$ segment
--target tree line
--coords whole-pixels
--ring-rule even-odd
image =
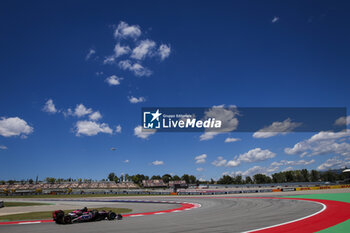
[[[186,181],[187,184],[194,184],[198,182],[197,178],[193,175],[185,174],[181,177],[177,175],[164,174],[163,176],[158,175],[154,175],[151,177],[148,176],[143,174],[129,175],[127,174],[119,176],[121,177],[116,176],[114,172],[110,172],[107,178],[108,178],[109,181],[115,181],[116,183],[123,182],[132,182],[138,184],[142,184],[143,179],[144,180],[161,180],[165,183],[169,183],[171,181],[179,181],[181,180]]]
[[[217,184],[254,184],[277,183],[302,182],[334,182],[339,180],[343,180],[347,177],[344,173],[330,170],[328,171],[322,172],[315,170],[308,171],[307,169],[301,169],[303,170],[298,170],[284,171],[272,174],[270,177],[264,174],[256,174],[252,177],[246,175],[245,179],[240,175],[235,176],[223,175],[217,182]]]

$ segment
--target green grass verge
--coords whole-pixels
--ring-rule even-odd
[[[54,211],[45,211],[41,212],[33,212],[18,214],[14,214],[2,216],[0,216],[0,221],[4,222],[5,221],[11,221],[30,220],[34,220],[51,219],[52,217],[52,212]],[[100,208],[96,208],[94,209],[100,210],[113,211],[113,212],[122,214],[123,213],[128,213],[132,211],[132,209],[122,208],[114,208],[102,207]],[[72,210],[65,210],[65,212],[70,212],[74,210]]]
[[[51,205],[48,203],[42,203],[26,202],[4,202],[4,207],[11,207],[26,206],[30,206],[45,205]]]
[[[44,198],[74,198],[93,197],[111,197],[130,196],[158,196],[160,195],[152,194],[66,194],[62,195],[35,195],[17,196],[2,196],[1,199],[6,200],[4,199],[19,198]],[[164,196],[170,196],[168,195],[161,195]]]
[[[300,195],[290,196],[286,196],[284,197],[297,198],[301,198],[318,199],[329,200],[340,201],[350,203],[350,193],[332,193],[326,194],[328,193],[321,193],[323,194],[318,194]],[[337,233],[350,232],[350,220],[346,221],[329,228],[328,228],[318,232],[320,233]]]
[[[303,195],[287,196],[285,197],[300,198],[319,199],[330,200],[346,202],[350,203],[350,193],[324,193],[320,194],[315,194]]]

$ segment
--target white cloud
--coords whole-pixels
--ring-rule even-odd
[[[335,122],[334,124],[340,126],[345,126],[350,124],[350,115],[346,117],[345,116],[343,117],[338,118]]]
[[[7,146],[3,145],[0,145],[0,149],[4,150],[8,149]]]
[[[91,113],[92,113],[92,109],[91,108],[87,108],[82,104],[80,104],[76,106],[74,113],[75,116],[80,117],[87,115]],[[69,109],[68,110],[69,112]]]
[[[247,176],[252,176],[256,174],[261,174],[270,175],[270,174],[275,172],[280,168],[278,167],[267,167],[255,166],[246,170],[246,171],[242,173],[242,175]]]
[[[234,158],[234,159],[227,162],[226,166],[231,167],[235,167],[241,164],[241,161],[237,159],[237,157]]]
[[[53,113],[53,114],[58,112],[58,111],[55,106],[52,99],[49,99],[45,104],[42,110],[45,112],[52,113]]]
[[[205,154],[201,154],[203,155],[196,156],[195,159],[196,163],[195,161],[196,164],[205,163],[206,161],[207,155]]]
[[[129,46],[121,46],[120,43],[117,43],[115,46],[114,50],[115,54],[115,56],[116,58],[126,54],[130,53],[131,50]]]
[[[92,49],[91,48],[85,58],[87,60],[89,60],[91,57],[92,56],[96,53],[96,50]]]
[[[162,60],[167,59],[165,58],[169,57],[170,53],[171,53],[171,49],[170,46],[163,44],[161,44],[158,50],[158,53],[161,59]]]
[[[76,136],[84,135],[91,136],[97,135],[99,133],[103,133],[112,134],[113,132],[113,130],[105,123],[99,123],[92,121],[78,121],[76,124]]]
[[[115,132],[117,133],[121,133],[122,132],[122,128],[119,124],[118,126],[116,126]]]
[[[336,156],[336,157],[331,158],[327,160],[316,168],[319,170],[321,170],[336,169],[343,168],[350,165],[350,161],[347,161],[343,160]]]
[[[272,21],[270,22],[275,23],[279,21],[279,17],[275,16],[272,20]]]
[[[309,161],[303,160],[292,161],[282,160],[280,162],[274,161],[276,162],[271,163],[271,166],[290,166],[305,165],[303,166],[308,165],[313,163],[316,161],[313,159]]]
[[[306,156],[310,156],[326,154],[338,154],[344,156],[350,156],[350,144],[346,142],[337,142],[337,140],[350,139],[350,131],[335,132],[323,132],[323,131],[314,135],[310,138],[306,140],[297,143],[291,148],[285,148],[285,153],[291,155],[298,154],[302,157]]]
[[[129,163],[130,161],[127,159],[122,162],[126,163]]]
[[[282,170],[283,172],[288,171],[294,170],[293,169],[293,167],[289,166],[291,167],[288,167]]]
[[[162,161],[156,160],[152,162],[152,165],[156,165],[155,166],[159,165],[163,165],[165,163]]]
[[[133,63],[129,60],[124,60],[119,62],[119,67],[124,70],[128,70],[134,73],[135,76],[140,76],[138,77],[146,76],[150,76],[152,73],[153,72],[141,65],[142,64],[137,63]]]
[[[216,160],[212,162],[212,165],[219,167],[220,166],[234,167],[238,166],[243,162],[249,162],[247,163],[262,161],[272,158],[273,158],[277,155],[276,154],[266,149],[267,150],[263,150],[260,148],[256,148],[238,156],[236,156],[231,160],[227,161],[227,160],[220,156]]]
[[[243,154],[239,155],[238,160],[242,162],[250,162],[263,161],[268,159],[273,158],[277,155],[276,154],[266,149],[267,150],[263,150],[260,148],[255,148]]]
[[[144,102],[147,100],[143,97],[139,97],[139,98],[132,96],[130,97],[128,97],[129,102],[134,104]]]
[[[140,138],[145,139],[146,139],[150,136],[154,134],[155,134],[156,131],[155,130],[147,129],[143,129],[143,127],[142,126],[138,126],[134,128],[134,135]]]
[[[129,25],[125,22],[121,21],[117,27],[114,33],[115,38],[122,39],[122,38],[124,39],[129,37],[135,39],[137,39],[141,34],[141,30],[139,25]]]
[[[113,75],[109,77],[104,80],[111,86],[113,86],[120,85],[120,81],[124,79],[122,77],[118,77],[115,75]]]
[[[254,133],[253,136],[255,138],[267,138],[281,134],[285,134],[288,132],[292,132],[293,130],[301,125],[301,123],[293,122],[292,122],[290,118],[289,118],[281,122],[274,122],[269,126],[263,128]]]
[[[72,110],[73,109],[69,108],[65,111],[63,111],[64,118],[65,117],[66,117],[74,115]]]
[[[19,136],[19,135],[25,138],[25,137],[33,132],[33,127],[29,126],[26,121],[20,118],[16,117],[10,117],[8,118],[2,117],[0,121],[0,135],[6,137]]]
[[[227,143],[239,141],[242,139],[238,138],[231,138],[229,137],[225,139],[225,143]]]
[[[204,171],[204,168],[198,167],[200,168],[196,168],[196,171],[200,172]]]
[[[111,64],[115,63],[116,58],[115,55],[113,55],[105,57],[104,62],[103,60],[103,64]]]
[[[212,139],[217,135],[221,133],[218,132],[205,132],[204,134],[200,135],[200,141],[203,141]]]
[[[102,116],[99,111],[97,111],[89,115],[89,119],[95,121],[96,121],[102,118]]]
[[[322,131],[312,136],[308,141],[309,143],[325,140],[332,140],[339,139],[345,137],[350,137],[350,131],[344,131],[333,133],[335,132],[328,132]]]
[[[217,160],[213,161],[212,164],[213,165],[217,167],[224,166],[226,165],[227,160],[226,160],[221,156],[217,157]]]
[[[235,117],[238,113],[237,109],[235,106],[231,106],[227,108],[224,108],[224,105],[220,105],[218,106],[214,106],[206,112],[205,111],[205,115],[204,120],[211,118],[215,118],[216,120],[220,120],[222,125],[221,126],[220,132],[207,131],[199,137],[201,141],[205,140],[209,140],[213,138],[217,135],[223,132],[228,132],[232,131],[236,129],[238,125],[238,119]]]
[[[153,56],[153,51],[156,45],[156,44],[154,41],[150,40],[146,39],[148,40],[143,40],[139,42],[138,46],[134,48],[132,52],[131,57],[132,58],[139,60],[141,60],[148,56]]]

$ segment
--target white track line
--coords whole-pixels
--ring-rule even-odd
[[[323,206],[323,208],[319,211],[310,215],[294,220],[278,224],[266,227],[261,228],[248,231],[242,232],[243,233],[248,233],[257,231],[271,228],[287,224],[295,222],[311,217],[320,213],[324,211],[328,207],[322,203],[315,201],[307,201],[308,202],[318,203],[319,204]],[[300,200],[302,201],[306,201],[306,200]]]
[[[38,224],[42,222],[40,221],[34,221],[32,222],[27,222],[17,223],[20,224]]]

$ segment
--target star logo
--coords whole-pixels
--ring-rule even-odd
[[[159,121],[159,116],[163,115],[161,114],[163,113],[159,113],[159,109],[156,109],[158,110],[154,113],[151,113],[152,117],[153,115],[151,122],[153,122],[155,120]]]

